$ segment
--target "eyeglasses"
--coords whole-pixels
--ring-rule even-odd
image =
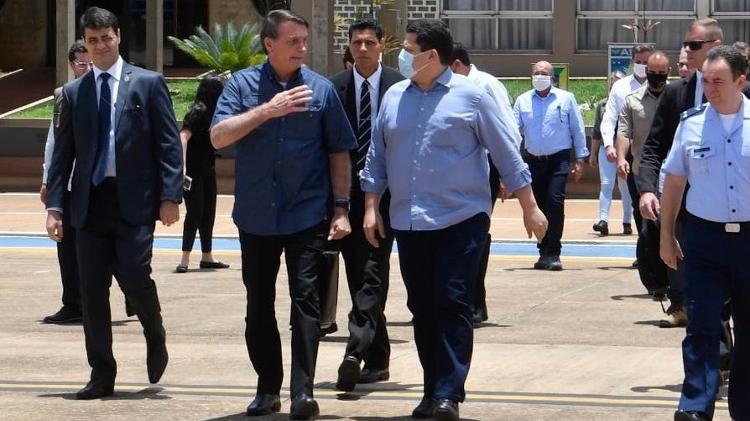
[[[73,64],[79,67],[86,67],[90,68],[93,67],[93,62],[91,61],[85,62],[87,61],[74,61]]]
[[[688,48],[693,51],[694,51],[698,50],[702,48],[703,44],[713,42],[717,40],[713,39],[711,40],[703,40],[683,41],[683,44],[682,42],[683,47]]]
[[[683,67],[689,67],[689,64],[686,62],[678,62],[678,67],[682,68]]]

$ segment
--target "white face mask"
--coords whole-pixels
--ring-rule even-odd
[[[409,52],[404,49],[402,49],[399,54],[398,59],[399,63],[398,64],[400,73],[406,78],[411,79],[419,72],[426,68],[430,63],[424,65],[418,69],[413,69],[413,61],[415,57],[428,52],[429,51],[422,52],[416,55]]]
[[[551,76],[545,75],[532,75],[532,85],[536,91],[542,92],[547,89],[551,86]]]
[[[633,72],[635,76],[641,78],[645,78],[646,76],[647,65],[635,63],[633,67]]]

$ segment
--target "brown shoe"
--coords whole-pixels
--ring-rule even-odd
[[[687,310],[685,306],[680,304],[671,304],[669,308],[667,309],[666,314],[659,322],[659,327],[664,328],[685,327],[688,321]]]

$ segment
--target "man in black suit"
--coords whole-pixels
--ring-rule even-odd
[[[653,124],[642,150],[639,171],[636,180],[640,198],[639,206],[642,217],[656,222],[660,212],[660,204],[657,195],[660,185],[660,169],[671,148],[674,136],[681,119],[697,112],[699,106],[707,101],[703,93],[703,76],[700,70],[707,52],[722,43],[723,33],[718,21],[708,18],[693,21],[689,26],[683,45],[686,49],[689,67],[699,69],[690,77],[668,85],[657,108]],[[702,312],[690,310],[693,297],[686,293],[691,288],[685,288],[683,266],[680,261],[676,270],[669,273],[669,296],[671,303],[668,314],[680,311],[687,312],[688,320],[686,339],[682,342],[685,376],[679,408],[675,415],[675,420],[694,420],[711,419],[715,405],[713,399],[718,389],[718,379],[707,379],[704,373],[704,367],[720,363],[716,361],[701,361],[696,348],[715,346],[714,344],[696,343],[701,340],[696,327],[705,325]],[[675,225],[675,233],[680,243],[684,233],[685,205],[684,200]],[[728,335],[723,335],[723,359],[727,360],[731,339]],[[750,87],[746,83],[743,94],[750,99]]]
[[[71,225],[77,229],[77,252],[80,275],[84,331],[89,364],[92,368],[90,382],[75,395],[80,399],[93,399],[113,394],[117,363],[113,357],[109,289],[113,272],[118,274],[118,279],[142,324],[147,346],[147,365],[149,381],[156,384],[166,368],[168,357],[156,285],[150,277],[153,236],[156,219],[169,226],[179,219],[178,205],[182,198],[182,151],[170,98],[163,76],[125,63],[119,54],[120,33],[117,17],[107,10],[91,6],[80,18],[84,41],[94,64],[93,70],[83,77],[64,86],[61,116],[48,180],[47,229],[50,239],[61,241],[65,232],[61,216],[64,192],[72,170],[70,214]]]
[[[336,88],[350,123],[358,138],[358,148],[351,151],[352,173],[351,205],[349,216],[353,233],[341,240],[341,252],[345,262],[348,285],[353,305],[349,317],[349,337],[343,361],[338,369],[337,390],[352,391],[357,383],[370,383],[389,379],[390,348],[384,313],[389,283],[389,260],[393,243],[393,234],[388,219],[389,195],[386,191],[379,205],[385,225],[385,234],[377,248],[368,243],[363,231],[364,203],[364,194],[360,188],[359,173],[363,168],[371,139],[371,121],[376,116],[380,100],[389,87],[404,78],[397,70],[381,65],[379,59],[384,47],[382,25],[372,18],[362,18],[352,23],[349,28],[349,48],[354,58],[354,67],[329,78]],[[364,370],[359,366],[364,359]]]

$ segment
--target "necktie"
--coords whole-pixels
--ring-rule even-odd
[[[98,110],[98,151],[96,164],[92,181],[94,185],[98,185],[104,180],[107,169],[107,162],[109,154],[109,135],[111,127],[111,91],[108,82],[111,74],[103,73],[100,76],[101,83]]]
[[[364,167],[366,157],[371,140],[371,117],[370,84],[366,79],[362,84],[360,96],[360,110],[358,118],[358,147],[355,155],[354,174],[358,174]]]

